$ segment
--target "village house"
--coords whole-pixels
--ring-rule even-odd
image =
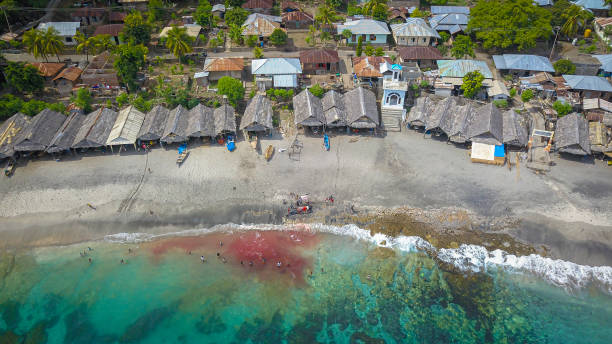
[[[81,24],[80,22],[45,22],[47,23],[42,23],[38,25],[38,29],[43,30],[47,30],[47,28],[53,28],[55,29],[65,45],[75,45],[76,43],[74,37],[79,29]]]
[[[84,7],[76,9],[71,15],[72,19],[76,22],[80,22],[82,26],[95,25],[101,23],[103,19],[105,13],[104,9],[98,8],[94,8]]]
[[[589,134],[589,126],[587,120],[582,116],[576,113],[572,113],[558,119],[556,125],[554,137],[554,144],[557,151],[569,154],[582,156],[591,154]]]
[[[364,57],[352,57],[353,69],[354,74],[361,80],[364,81],[376,81],[383,76],[380,69],[381,64],[386,63],[393,63],[389,57],[366,56]]]
[[[554,68],[550,62],[546,57],[535,55],[513,54],[505,54],[501,55],[492,55],[495,65],[495,67],[503,73],[507,73],[516,74],[522,76],[526,76],[534,73],[535,72],[555,72]]]
[[[440,35],[433,29],[421,18],[408,18],[405,23],[399,24],[392,24],[391,27],[392,33],[397,45],[420,46],[429,46],[436,38],[440,38]]]
[[[117,0],[118,3],[123,7],[127,9],[142,11],[146,10],[148,6],[148,0]]]
[[[242,75],[244,68],[244,58],[207,58],[205,61],[203,71],[195,74],[195,78],[200,86],[206,86],[211,82],[217,81],[224,76],[229,76],[241,80],[243,75]]]
[[[301,10],[300,6],[296,3],[292,1],[285,0],[281,2],[281,10],[284,12],[300,11]]]
[[[337,25],[337,34],[342,35],[343,30],[348,30],[352,33],[351,37],[347,39],[347,44],[357,44],[359,37],[363,37],[363,44],[374,44],[372,45],[381,44],[387,44],[387,39],[390,32],[386,23],[370,19],[362,19],[358,20],[347,21],[343,24]]]
[[[392,24],[397,24],[404,23],[407,18],[411,16],[410,15],[408,8],[402,7],[390,7],[389,9],[388,22]]]
[[[177,26],[177,27],[186,29],[186,33],[192,40],[194,45],[197,42],[202,31],[202,26],[201,26],[197,24],[185,24],[181,26]],[[174,27],[172,26],[165,26],[160,33],[160,38],[166,38],[168,34],[168,32]]]
[[[224,4],[216,4],[212,6],[212,10],[211,10],[213,15],[219,18],[224,18],[225,13],[226,9]]]
[[[609,77],[612,73],[612,54],[606,54],[604,55],[592,55],[592,57],[596,58],[600,63],[601,64],[600,69],[597,74],[602,73],[604,76]]]
[[[469,15],[470,11],[469,7],[459,6],[431,6],[432,17],[428,20],[432,28],[437,31],[446,31],[453,35],[466,30],[469,19]]]
[[[70,66],[61,71],[53,80],[55,86],[58,91],[62,96],[66,96],[71,93],[73,88],[77,85],[81,75],[82,71],[81,69],[75,66]]]
[[[400,47],[398,50],[398,55],[402,63],[416,62],[421,69],[432,68],[436,68],[436,61],[444,58],[437,48],[430,46],[411,46],[409,47]]]
[[[595,76],[573,75],[561,75],[570,89],[579,93],[582,98],[601,98],[610,101],[612,94],[612,87],[606,78]]]
[[[314,17],[306,12],[298,11],[293,11],[289,12],[283,13],[282,18],[282,22],[284,27],[288,29],[308,29],[310,25],[314,25]]]
[[[127,15],[127,13],[123,12],[111,12],[109,16],[109,23],[112,24],[120,24],[124,23],[124,21]]]
[[[505,100],[509,99],[510,95],[508,90],[503,81],[497,80],[493,80],[492,79],[491,86],[487,88],[487,95],[490,99],[495,100]]]
[[[612,17],[598,17],[593,20],[593,24],[595,33],[599,36],[600,39],[607,44],[610,45],[611,43],[610,37],[607,36],[605,32],[606,28],[611,26],[612,24]]]
[[[111,39],[111,42],[117,45],[124,43],[120,37],[120,32],[123,30],[124,24],[108,24],[106,25],[102,25],[97,27],[94,33],[94,36],[101,35],[109,35]]]
[[[255,13],[271,14],[274,6],[274,0],[249,0],[242,4],[242,8]]]
[[[588,10],[593,13],[597,17],[607,17],[609,13],[610,9],[610,5],[604,0],[577,0],[573,2],[574,4],[584,8],[584,9]]]
[[[29,65],[38,69],[39,73],[44,77],[46,82],[51,82],[56,75],[63,69],[66,63],[58,63],[38,62],[29,63]]]
[[[306,89],[293,97],[294,121],[297,128],[310,128],[311,130],[315,128],[321,128],[326,124],[326,120],[321,99],[315,96],[307,89]]]
[[[546,72],[540,72],[533,75],[526,77],[520,77],[520,85],[521,89],[531,89],[537,95],[542,98],[547,98],[551,99],[556,96],[557,92],[559,88],[566,89],[564,86],[566,81],[561,77],[553,77],[550,73]]]
[[[251,73],[256,76],[257,89],[264,90],[272,87],[277,88],[296,88],[299,86],[298,79],[298,75],[302,74],[302,70],[300,60],[296,58],[271,58],[267,59],[256,59],[252,60]]]
[[[272,16],[258,13],[254,13],[249,15],[243,24],[242,29],[243,27],[242,36],[257,36],[262,46],[264,41],[271,36],[275,29],[280,28],[280,23],[282,22],[282,18],[277,16]]]
[[[346,118],[346,114],[343,95],[338,92],[334,90],[331,90],[326,92],[322,99],[322,104],[326,122],[327,127],[339,128],[347,126]]]
[[[484,77],[483,86],[487,87],[491,86],[493,75],[485,62],[476,60],[458,59],[460,60],[438,60],[437,62],[439,73],[439,77],[436,81],[434,86],[436,95],[445,96],[458,95],[460,86],[463,84],[463,77],[470,72],[477,71],[481,73]],[[485,90],[481,90],[477,97],[483,100],[486,96]]]
[[[318,74],[337,73],[339,70],[339,63],[340,59],[336,50],[328,49],[312,49],[310,50],[304,50],[300,51],[300,61],[302,68],[304,74]]]

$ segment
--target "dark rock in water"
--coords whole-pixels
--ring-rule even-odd
[[[81,304],[77,309],[66,316],[65,320],[66,332],[64,343],[89,343],[100,342],[97,338],[97,333],[95,328],[92,323],[88,321],[87,313],[85,304]]]
[[[279,312],[276,312],[269,323],[260,318],[255,318],[253,322],[244,322],[235,336],[240,340],[235,343],[244,343],[249,341],[253,343],[279,343],[283,342],[284,336],[283,319]]]
[[[163,321],[173,313],[173,308],[169,307],[162,307],[153,310],[140,317],[126,329],[120,339],[121,342],[138,342],[145,338]]]
[[[375,326],[379,323],[377,315],[375,312],[368,312],[366,316],[368,324],[372,326]]]
[[[46,328],[48,327],[48,323],[45,321],[41,321],[34,326],[26,335],[25,339],[24,344],[30,344],[47,343],[47,337]]]
[[[1,305],[0,306],[0,313],[2,314],[2,318],[6,324],[8,329],[16,329],[21,319],[20,310],[21,304],[15,301],[10,300]]]
[[[366,344],[384,344],[385,342],[383,339],[373,338],[362,332],[356,332],[351,336],[350,343],[353,344],[361,343]]]
[[[298,323],[292,327],[287,337],[287,343],[308,344],[317,343],[317,335],[323,327],[325,317],[318,313],[309,313],[305,318],[303,322]]]
[[[208,335],[208,334],[219,333],[224,332],[227,328],[227,327],[218,314],[214,312],[210,312],[206,314],[201,316],[200,320],[196,324],[196,328],[198,332]]]
[[[7,331],[2,334],[0,334],[0,344],[16,344],[21,343],[21,339],[18,335],[11,331]]]

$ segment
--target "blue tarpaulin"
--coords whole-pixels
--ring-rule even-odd
[[[502,145],[496,145],[495,148],[494,153],[494,157],[505,157],[505,151],[503,143]]]

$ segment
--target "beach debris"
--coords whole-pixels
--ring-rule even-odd
[[[87,203],[87,206],[92,209],[95,210],[96,210],[96,207],[91,204],[92,203]]]
[[[360,139],[358,137],[354,137],[348,140],[350,141],[348,142],[352,143],[356,142]]]

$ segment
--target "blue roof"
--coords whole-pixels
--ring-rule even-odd
[[[599,60],[601,64],[602,64],[601,69],[608,73],[612,72],[612,54],[607,54],[603,55],[590,55],[593,57]]]
[[[589,9],[603,10],[611,8],[603,1],[605,0],[578,0],[573,3],[584,8]]]
[[[469,14],[470,12],[470,8],[465,6],[431,6],[431,11],[430,11],[433,15],[442,14],[454,13]]]
[[[259,75],[268,75],[291,74],[301,74],[302,72],[301,66],[300,62],[298,58],[271,58],[267,59],[258,59],[252,60],[252,74]]]
[[[289,75],[274,75],[273,78],[273,83],[274,87],[283,87],[294,88],[298,86],[297,79],[297,75],[295,74],[291,74]]]
[[[554,69],[548,58],[542,56],[534,55],[510,54],[506,54],[502,55],[493,55],[494,62],[497,69],[522,70],[531,71],[554,72]]]
[[[439,73],[440,77],[457,77],[462,78],[468,73],[474,71],[479,71],[485,78],[492,79],[493,75],[487,65],[486,62],[477,60],[465,60],[462,59],[458,60],[437,60],[437,64],[439,69]]]
[[[392,67],[393,70],[402,70],[402,66],[398,64],[393,64]]]
[[[579,90],[584,90],[606,92],[612,92],[612,86],[605,78],[596,76],[576,75],[562,75],[565,81],[572,89]]]

